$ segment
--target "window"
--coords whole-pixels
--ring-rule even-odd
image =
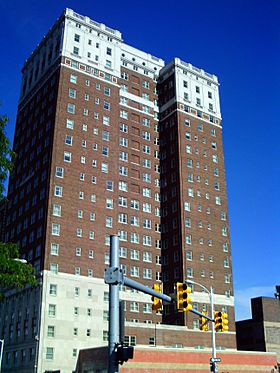
[[[70,83],[76,84],[77,82],[77,76],[71,74],[70,79]]]
[[[47,331],[47,337],[54,337],[55,335],[55,327],[53,326],[49,326],[48,324]]]
[[[152,305],[148,303],[144,303],[143,306],[143,313],[152,313]]]
[[[135,260],[139,260],[140,258],[140,254],[139,250],[133,249],[131,249],[130,252],[130,259]]]
[[[108,173],[108,164],[103,162],[102,161],[101,168],[101,172],[104,173]]]
[[[50,263],[50,272],[54,274],[57,274],[58,272],[58,264],[52,263]]]
[[[226,273],[224,276],[224,282],[226,283],[230,283],[230,274]]]
[[[151,213],[151,204],[149,203],[143,203],[143,211],[149,213]]]
[[[110,103],[108,101],[104,101],[104,102],[103,106],[104,110],[110,110]]]
[[[73,54],[75,55],[79,55],[79,48],[74,46],[73,49]]]
[[[130,204],[131,209],[134,209],[139,210],[139,205],[140,205],[138,200],[136,200],[132,199],[131,202],[131,206]]]
[[[75,105],[70,103],[68,103],[67,107],[67,111],[68,113],[75,114]]]
[[[110,117],[106,116],[103,116],[103,124],[107,126],[111,125],[110,124]]]
[[[146,279],[152,279],[152,270],[150,269],[144,268],[143,271],[143,278]]]
[[[152,240],[151,236],[149,236],[143,235],[143,245],[147,246],[151,246],[152,244]]]
[[[133,243],[139,244],[140,240],[139,235],[138,233],[131,233],[130,236],[130,242]]]
[[[152,262],[152,253],[145,251],[143,253],[143,261],[146,262]]]
[[[125,197],[120,196],[118,199],[118,205],[122,207],[127,207],[127,198]]]
[[[151,197],[151,189],[147,188],[143,188],[143,189],[142,193],[144,197],[152,198]]]
[[[119,151],[119,159],[122,161],[127,162],[128,160],[128,153],[126,152],[121,151],[120,153]]]
[[[113,199],[109,198],[106,198],[106,208],[111,209],[113,209]]]
[[[57,294],[57,285],[55,284],[50,284],[49,293],[51,295],[56,296]]]
[[[120,113],[120,117],[124,119],[128,119],[128,112],[127,112],[123,110],[121,110]]]
[[[59,236],[60,234],[60,224],[58,224],[52,223],[52,235],[55,236]]]
[[[80,247],[76,247],[75,252],[76,256],[81,256],[82,249]]]
[[[51,243],[51,255],[56,255],[56,257],[59,253],[59,244],[53,243]]]
[[[57,316],[56,315],[56,305],[52,304],[49,304],[48,311],[48,316],[53,317]]]
[[[128,80],[128,74],[124,72],[121,72],[121,78],[125,80]]]
[[[66,128],[71,129],[71,131],[74,127],[74,121],[69,119],[67,119],[66,122]]]
[[[61,205],[55,204],[53,204],[53,215],[56,216],[60,217],[61,215]]]
[[[187,235],[186,238],[186,243],[187,245],[191,245],[192,244],[191,235]]]
[[[131,266],[130,269],[130,273],[131,277],[139,277],[139,267],[133,266]]]
[[[106,220],[104,221],[106,221],[105,225],[107,226],[105,227],[112,228],[113,224],[113,218],[109,216],[106,216]]]
[[[121,181],[119,181],[119,190],[123,191],[127,191],[128,190],[128,186],[127,182]]]
[[[119,213],[118,216],[118,222],[122,224],[127,224],[127,214],[121,213]]]
[[[128,139],[126,138],[120,137],[119,141],[119,145],[124,147],[128,147]]]
[[[104,87],[104,95],[109,96],[110,96],[110,88],[108,87]]]
[[[187,276],[188,277],[192,278],[193,276],[193,269],[189,267],[188,267],[186,272]]]
[[[80,35],[76,34],[74,36],[74,41],[76,42],[80,42]]]
[[[107,131],[103,131],[102,134],[102,140],[107,141],[109,141],[109,132]]]
[[[120,132],[127,133],[128,133],[128,126],[125,124],[121,123],[120,126]]]
[[[69,88],[69,92],[68,93],[69,97],[75,99],[76,97],[76,90],[72,88]]]
[[[66,162],[71,163],[71,155],[73,155],[69,152],[64,151],[64,162]]]
[[[54,358],[54,348],[52,347],[46,347],[46,359],[49,360],[53,360]]]
[[[86,336],[89,336],[87,337],[91,336],[91,329],[87,329],[86,332]]]
[[[142,148],[143,152],[143,153],[147,154],[151,154],[151,147],[146,145],[143,145],[143,150]]]
[[[224,260],[224,266],[225,268],[229,268],[229,260],[230,259],[226,258]]]
[[[106,65],[106,67],[111,69],[112,67],[112,62],[110,60],[106,60],[105,67]]]
[[[55,176],[61,178],[65,177],[64,176],[64,168],[60,167],[56,167],[56,171]]]

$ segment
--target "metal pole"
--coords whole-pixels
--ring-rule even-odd
[[[215,359],[216,359],[216,350],[215,333],[215,324],[216,323],[212,322],[212,358]],[[210,288],[210,301],[211,317],[213,321],[214,319],[214,303],[213,299],[214,295],[212,285]],[[213,363],[214,367],[214,373],[216,373],[218,372],[218,368],[216,362]]]
[[[1,340],[0,338],[1,347],[0,354],[0,373],[1,371],[2,361],[3,355],[4,343],[4,339]]]
[[[140,291],[144,293],[158,298],[171,303],[173,302],[173,298],[169,296],[162,293],[159,293],[154,290],[131,279],[124,276],[123,279],[123,283],[124,285]]]
[[[117,356],[116,347],[119,342],[119,334],[120,330],[119,323],[119,283],[115,284],[109,284],[109,333],[108,356],[108,373],[119,373],[119,365],[117,361]],[[110,267],[118,269],[119,267],[119,240],[118,236],[110,236]]]

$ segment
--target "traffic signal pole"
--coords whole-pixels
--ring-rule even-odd
[[[118,354],[118,349],[122,343],[120,339],[120,311],[119,288],[120,284],[124,285],[168,302],[174,302],[173,298],[164,294],[157,292],[154,290],[124,276],[121,267],[120,269],[119,254],[119,240],[118,236],[114,235],[110,237],[110,267],[105,272],[104,279],[105,283],[109,285],[109,330],[108,353],[108,373],[119,373],[119,364],[128,360],[126,359],[120,362]]]
[[[120,321],[119,317],[120,313],[119,298],[119,284],[116,280],[112,283],[109,283],[109,336],[108,363],[108,373],[119,373],[119,366],[117,358],[117,346],[120,341]],[[118,271],[119,265],[119,240],[117,236],[110,236],[110,267],[114,272]]]
[[[212,328],[211,332],[212,340],[212,357],[213,361],[212,365],[213,369],[213,372],[216,373],[218,372],[218,367],[215,361],[216,357],[217,358],[216,354],[216,350],[215,331],[214,314],[214,310],[213,293],[213,289],[211,285],[210,290],[210,295],[209,293],[210,299],[210,304],[212,323]]]

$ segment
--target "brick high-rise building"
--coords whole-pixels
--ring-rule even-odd
[[[109,236],[119,233],[121,265],[127,275],[149,286],[162,280],[165,294],[174,293],[174,283],[191,279],[215,290],[215,304],[217,309],[227,311],[230,316],[230,331],[221,343],[221,348],[232,348],[235,344],[232,278],[226,191],[223,157],[222,131],[217,78],[176,58],[167,65],[160,59],[125,44],[120,32],[66,9],[24,65],[14,142],[14,150],[17,154],[15,169],[9,183],[5,241],[18,242],[23,257],[33,264],[41,279],[37,289],[26,289],[20,292],[11,291],[1,306],[0,337],[5,339],[3,371],[26,373],[57,369],[64,373],[74,369],[79,349],[107,344],[108,304],[108,290],[103,280],[104,268],[109,262]],[[184,316],[176,312],[173,306],[165,306],[163,314],[152,314],[150,297],[122,287],[121,296],[126,302],[126,322],[136,334],[127,336],[128,342],[137,343],[138,324],[162,323],[184,325],[201,335],[200,347],[209,343],[209,335],[198,330],[199,319],[190,313]],[[209,309],[209,296],[194,284],[194,305],[199,309]]]

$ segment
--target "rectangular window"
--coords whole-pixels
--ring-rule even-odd
[[[68,103],[67,107],[67,111],[68,113],[75,114],[75,105],[70,103]]]
[[[70,83],[76,84],[77,82],[77,76],[71,74],[70,79]]]
[[[69,88],[69,92],[68,93],[69,97],[75,99],[76,97],[76,90],[72,88]]]
[[[104,87],[104,95],[109,96],[110,96],[110,88],[108,87]]]
[[[52,347],[46,347],[46,359],[49,360],[53,360],[54,358],[54,348]]]
[[[58,224],[52,223],[52,235],[55,236],[60,236],[60,224]]]
[[[59,253],[59,244],[53,243],[51,243],[51,255],[53,255],[57,256]]]
[[[61,205],[55,204],[53,204],[53,216],[56,216],[60,217],[61,215]]]
[[[72,154],[69,152],[64,151],[64,162],[66,162],[71,163],[71,158]]]

